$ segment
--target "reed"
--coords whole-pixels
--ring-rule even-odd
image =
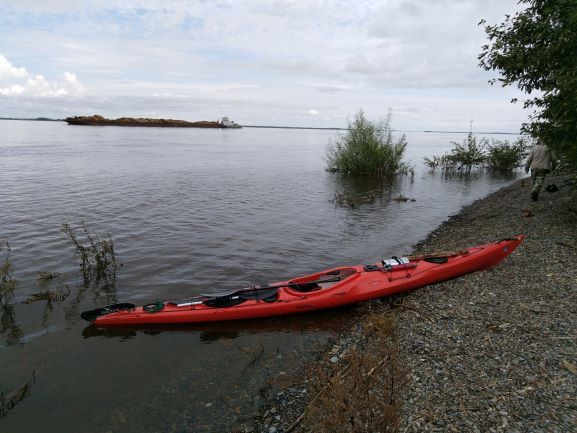
[[[345,367],[331,371],[321,370],[317,376],[316,385],[312,392],[315,396],[306,409],[303,418],[303,431],[312,431],[320,433],[338,432],[394,432],[398,431],[401,403],[400,394],[404,380],[403,372],[399,364],[398,351],[394,333],[395,326],[393,318],[371,313],[363,321],[366,340],[363,347],[352,348],[344,358]]]
[[[82,222],[80,229],[79,234],[75,233],[69,224],[63,224],[63,229],[75,247],[76,251],[80,258],[80,268],[86,283],[93,279],[97,281],[104,279],[114,279],[116,274],[116,254],[114,250],[114,244],[112,239],[102,239],[98,234],[89,232],[85,222]],[[84,240],[79,240],[80,236]]]
[[[4,256],[0,260],[0,303],[3,308],[7,307],[10,300],[12,299],[16,285],[16,281],[13,277],[13,266],[11,262],[11,249],[8,242],[0,242],[0,255]]]

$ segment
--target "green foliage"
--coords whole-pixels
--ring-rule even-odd
[[[483,137],[478,143],[476,136],[471,132],[469,132],[467,139],[463,140],[463,144],[452,141],[454,147],[446,157],[449,164],[457,168],[458,171],[470,172],[474,166],[481,167],[485,160],[484,150],[487,145],[487,140]]]
[[[485,161],[485,155],[484,150],[487,145],[487,141],[484,137],[478,143],[476,137],[471,131],[462,144],[451,141],[454,147],[450,152],[440,156],[433,156],[432,158],[424,157],[424,163],[432,169],[440,168],[444,171],[459,171],[470,172],[473,167],[482,167]]]
[[[16,280],[12,279],[13,271],[13,266],[10,259],[11,253],[9,242],[0,242],[0,251],[4,256],[0,263],[0,305],[4,308],[6,308],[13,295],[16,284]]]
[[[524,131],[542,140],[561,155],[565,155],[572,163],[577,163],[577,11],[575,0],[519,0],[528,7],[512,17],[508,15],[504,22],[495,26],[487,25],[484,20],[480,22],[489,38],[489,43],[482,48],[482,52],[479,56],[480,66],[486,70],[498,70],[501,78],[491,81],[492,84],[498,81],[505,87],[516,83],[517,87],[529,95],[536,91],[537,95],[525,101],[524,108],[534,108],[533,114],[529,118],[530,122],[523,125]]]
[[[446,160],[445,156],[432,156],[431,158],[428,157],[424,157],[424,164],[433,170],[435,170],[438,168],[443,168],[446,164]]]
[[[469,173],[474,168],[478,170],[483,169],[503,171],[511,171],[523,164],[523,160],[527,154],[528,146],[524,139],[519,139],[512,143],[507,140],[489,140],[485,138],[481,138],[478,142],[474,134],[470,132],[462,144],[455,142],[451,142],[454,147],[450,152],[443,155],[424,158],[424,164],[434,170],[438,168],[446,172],[455,171]]]
[[[327,170],[331,172],[338,172],[348,175],[356,175],[391,176],[397,174],[408,173],[409,167],[402,160],[407,143],[404,133],[397,141],[393,138],[391,126],[391,114],[377,122],[372,122],[367,119],[361,109],[356,115],[354,121],[349,124],[348,130],[344,135],[340,135],[329,144],[326,156]]]
[[[528,153],[528,146],[524,139],[519,139],[510,144],[507,140],[492,140],[492,141],[487,150],[486,162],[489,168],[500,171],[511,171],[523,165],[523,161]]]

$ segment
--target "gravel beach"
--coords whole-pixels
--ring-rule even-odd
[[[538,202],[530,199],[530,179],[523,179],[467,207],[443,224],[414,248],[416,253],[459,249],[520,234],[528,236],[523,244],[498,267],[359,307],[392,319],[394,324],[386,344],[380,341],[378,346],[388,353],[394,352],[403,378],[401,388],[381,397],[383,408],[400,408],[387,426],[376,430],[367,423],[345,428],[339,431],[463,432],[576,432],[577,425],[577,189],[565,187],[554,193],[542,192]],[[272,433],[292,431],[312,431],[311,419],[301,415],[310,411],[319,393],[330,394],[331,389],[321,389],[314,376],[301,379],[300,384],[277,394],[253,425],[243,430]],[[347,363],[345,354],[355,347],[378,354],[378,347],[371,348],[371,336],[360,314],[360,320],[321,354],[318,363],[329,369]],[[369,375],[377,381],[390,371],[382,361],[371,368]],[[546,182],[561,186],[569,176],[548,176]]]

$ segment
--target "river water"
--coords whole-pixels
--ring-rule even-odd
[[[503,177],[482,173],[458,179],[427,171],[421,158],[449,151],[451,140],[462,142],[466,134],[408,132],[407,158],[416,173],[390,182],[370,182],[342,178],[324,171],[324,152],[336,131],[247,128],[232,130],[139,128],[71,126],[58,122],[0,121],[0,240],[9,241],[17,288],[9,307],[2,310],[0,345],[0,392],[8,392],[29,381],[29,394],[0,420],[0,431],[7,433],[128,432],[195,432],[228,431],[251,419],[265,395],[289,384],[290,372],[306,364],[323,344],[340,330],[345,319],[354,314],[354,308],[284,318],[166,328],[125,329],[105,332],[90,327],[78,317],[81,311],[117,301],[140,304],[159,299],[181,298],[208,291],[278,281],[339,265],[370,263],[389,256],[410,252],[412,246],[459,209],[513,181],[517,175]],[[86,287],[80,277],[74,248],[61,227],[66,222],[78,232],[83,221],[91,232],[113,239],[119,265],[114,284],[100,282]],[[37,272],[61,273],[48,287],[69,295],[62,301],[23,302],[46,288],[38,285]],[[347,197],[355,206],[340,205],[334,197]],[[398,202],[391,199],[401,194],[415,201]]]

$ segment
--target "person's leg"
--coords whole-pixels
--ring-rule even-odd
[[[532,181],[533,185],[531,195],[532,200],[536,201],[543,186],[546,174],[549,172],[545,169],[532,169],[531,172]]]

